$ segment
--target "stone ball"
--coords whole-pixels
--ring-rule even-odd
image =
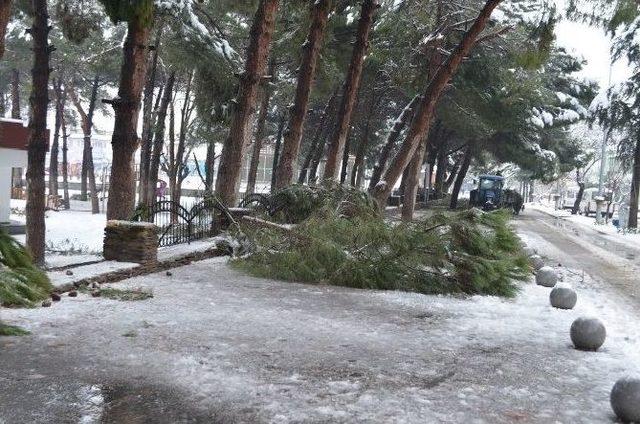
[[[524,254],[529,257],[533,256],[537,254],[536,250],[534,248],[525,246],[523,249],[522,248]]]
[[[553,268],[548,266],[544,266],[537,271],[536,278],[536,284],[546,287],[554,287],[558,281],[558,277],[556,272]]]
[[[541,256],[537,255],[533,255],[529,257],[531,264],[535,270],[539,270],[540,268],[544,267],[544,262]]]
[[[610,402],[613,410],[620,420],[624,422],[636,422],[640,423],[640,378],[632,377],[625,377],[618,380],[613,387],[610,397]]]
[[[553,307],[561,309],[573,309],[577,302],[577,293],[572,288],[561,284],[555,286],[550,294],[550,302]]]
[[[570,337],[576,349],[588,351],[595,351],[602,346],[606,338],[606,330],[604,325],[598,318],[592,318],[580,317],[573,322],[570,329]]]

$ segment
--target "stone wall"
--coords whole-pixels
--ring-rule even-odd
[[[111,220],[106,223],[103,250],[103,255],[106,260],[113,260],[121,262],[130,262],[146,264],[157,262],[158,241],[157,228],[154,224],[145,222],[135,222]]]

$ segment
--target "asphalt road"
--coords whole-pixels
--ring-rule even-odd
[[[640,306],[640,246],[634,246],[620,240],[625,236],[605,234],[598,231],[596,227],[590,228],[534,210],[529,209],[513,221],[518,232],[534,240],[543,240],[554,247],[538,253],[562,265],[576,269],[580,269],[599,280],[603,290],[612,290],[621,297]]]

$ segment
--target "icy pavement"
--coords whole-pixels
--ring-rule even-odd
[[[468,299],[295,284],[248,277],[229,267],[223,259],[212,259],[173,270],[172,276],[161,273],[131,279],[116,286],[151,288],[155,298],[139,302],[121,302],[82,295],[74,299],[65,297],[50,308],[2,310],[2,320],[31,329],[33,336],[0,339],[0,385],[0,423],[81,422],[198,422],[343,423],[370,422],[395,423],[599,423],[615,421],[608,402],[609,391],[618,377],[639,370],[640,336],[637,315],[625,304],[612,299],[599,283],[577,272],[564,271],[564,281],[577,287],[579,298],[575,311],[561,311],[549,307],[549,289],[526,283],[516,300],[482,297]],[[583,315],[596,315],[605,322],[609,335],[600,352],[581,352],[572,348],[568,332],[573,319]]]

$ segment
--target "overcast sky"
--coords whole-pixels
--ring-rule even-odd
[[[582,57],[588,61],[583,72],[584,76],[600,83],[601,87],[607,87],[608,83],[611,55],[610,56],[611,41],[601,28],[591,27],[582,23],[573,22],[563,18],[558,24],[556,30],[558,44],[564,47],[570,52]],[[611,72],[612,82],[614,84],[621,82],[627,79],[631,72],[625,61],[621,61],[614,64]],[[563,0],[556,0],[560,10],[563,6]]]

